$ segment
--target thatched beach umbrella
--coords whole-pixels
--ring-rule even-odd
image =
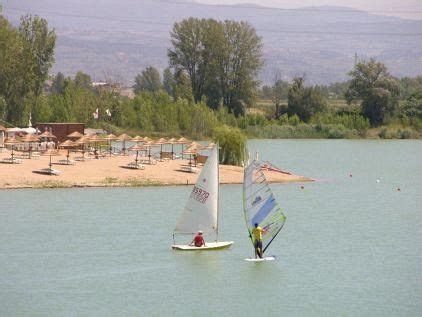
[[[49,165],[50,173],[52,169],[52,167],[51,169],[52,165],[52,161],[51,157],[59,154],[57,150],[55,149],[50,149],[46,150],[43,154],[44,155],[48,155],[50,156]]]
[[[182,146],[182,158],[183,160],[183,156],[184,144],[187,144],[191,142],[187,139],[183,137],[182,137],[177,140],[177,144],[181,144]]]
[[[110,134],[106,136],[105,135],[104,140],[107,140],[109,143],[109,153],[111,157],[112,151],[112,143],[110,143],[114,140],[117,140],[117,136],[114,135],[114,134]]]
[[[58,138],[49,131],[47,129],[46,131],[39,135],[40,139],[47,139],[50,143],[51,138],[52,139]]]
[[[122,141],[122,149],[123,155],[125,155],[125,151],[126,151],[125,145],[126,141],[130,140],[133,138],[129,135],[124,133],[125,134],[121,134],[118,138],[119,141]]]
[[[39,135],[40,138],[56,138],[55,134],[54,136],[50,131],[46,131]]]
[[[144,142],[144,138],[142,138],[142,137],[138,135],[134,137],[130,140],[133,142],[140,143],[140,142]]]
[[[67,160],[67,164],[69,164],[70,148],[75,147],[78,145],[78,144],[70,140],[66,140],[66,141],[58,145],[60,146],[57,147],[62,148],[67,148],[67,156],[66,154]]]
[[[174,156],[174,154],[173,148],[174,144],[178,143],[177,142],[177,139],[173,137],[174,138],[169,138],[171,139],[167,140],[166,144],[171,144],[171,148],[172,160]]]
[[[153,143],[156,145],[160,145],[160,154],[161,156],[162,148],[163,144],[166,144],[167,140],[165,138],[161,138]]]
[[[104,141],[104,138],[96,134],[94,134],[89,136],[90,143],[93,143],[94,145],[94,149],[97,150],[98,143],[100,143]]]
[[[197,153],[197,149],[193,148],[190,148],[186,149],[186,150],[182,152],[182,154],[187,155],[189,155],[189,165],[193,164],[192,163],[191,160],[192,162],[192,155],[196,155]]]
[[[149,152],[148,153],[149,163],[151,163],[151,148],[156,145],[154,141],[148,141],[143,144],[144,149]]]
[[[88,136],[84,136],[75,141],[76,144],[80,146],[81,146],[82,150],[82,155],[84,159],[85,156],[85,149],[86,151],[85,145],[90,143],[90,138]]]
[[[137,144],[133,146],[128,149],[130,151],[136,151],[135,165],[138,166],[138,159],[139,151],[144,150],[144,147]]]
[[[80,138],[84,135],[77,131],[73,132],[70,134],[66,136],[71,139],[75,139],[75,140]]]
[[[193,141],[192,143],[188,144],[188,149],[194,149],[199,150],[206,149],[204,148],[206,147],[201,144],[197,142]]]
[[[25,143],[29,143],[29,159],[31,159],[32,147],[32,143],[39,142],[40,139],[39,136],[38,136],[31,134],[27,134],[20,140]]]
[[[13,164],[14,152],[14,146],[18,144],[22,144],[22,142],[18,140],[14,137],[10,138],[9,138],[5,140],[4,144],[7,145],[11,145],[11,150],[12,148],[11,155],[12,162]]]

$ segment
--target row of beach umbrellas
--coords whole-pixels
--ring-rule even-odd
[[[109,146],[110,156],[112,150],[111,141],[122,141],[122,150],[124,154],[127,150],[136,151],[136,162],[140,151],[148,151],[148,156],[151,157],[151,147],[156,146],[160,146],[161,153],[163,145],[167,144],[171,144],[171,150],[173,154],[173,147],[176,143],[182,145],[182,155],[191,155],[197,154],[198,150],[210,149],[215,144],[211,143],[207,146],[204,146],[196,142],[192,142],[183,137],[178,139],[174,138],[167,139],[161,138],[155,141],[148,137],[142,137],[138,136],[132,137],[129,135],[124,133],[118,136],[111,134],[105,136],[93,135],[84,135],[76,131],[66,136],[70,139],[63,142],[58,145],[59,148],[68,148],[67,160],[69,160],[70,149],[81,145],[104,142],[105,141],[109,142]],[[31,156],[31,143],[39,142],[42,138],[52,139],[57,138],[51,132],[47,131],[39,135],[28,134],[19,140],[15,138],[10,138],[5,141],[5,145],[11,145],[12,153],[12,160],[14,155],[13,151],[15,145],[26,143],[30,143],[29,152],[29,159]],[[136,142],[136,144],[128,149],[126,149],[126,141]],[[183,149],[184,144],[188,144],[186,150]]]

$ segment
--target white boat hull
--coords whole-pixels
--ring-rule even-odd
[[[212,250],[216,250],[228,248],[233,244],[233,241],[226,241],[222,242],[206,242],[205,246],[199,247],[187,245],[172,245],[173,250],[188,251],[199,251]]]
[[[245,261],[254,262],[258,262],[273,261],[275,260],[275,256],[265,256],[267,257],[259,258],[246,258]]]

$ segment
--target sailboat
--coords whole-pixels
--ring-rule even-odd
[[[246,225],[253,245],[252,235],[252,231],[256,222],[263,230],[262,237],[262,248],[264,253],[274,240],[284,225],[286,218],[275,198],[272,191],[267,182],[264,174],[262,170],[261,165],[257,160],[253,160],[244,170],[243,195],[243,206]],[[250,258],[244,260],[251,261],[263,261],[274,260],[275,256],[268,256],[270,257],[256,258],[258,259]]]
[[[178,250],[192,251],[199,250],[212,250],[228,248],[233,244],[233,241],[218,241],[219,193],[219,174],[218,151],[218,145],[215,145],[212,149],[198,178],[196,183],[193,188],[185,207],[177,223],[173,233],[173,237],[174,243],[171,248]],[[199,247],[193,246],[186,244],[176,244],[175,239],[175,235],[190,235],[194,234],[201,230],[204,234],[215,235],[215,241],[209,242],[205,240],[205,246]]]

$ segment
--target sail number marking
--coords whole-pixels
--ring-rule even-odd
[[[197,201],[203,203],[204,205],[206,201],[209,196],[209,192],[206,191],[196,186],[194,186],[191,193],[190,198],[197,200]]]

